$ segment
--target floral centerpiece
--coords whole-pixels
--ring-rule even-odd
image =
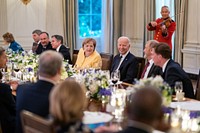
[[[23,52],[15,52],[8,50],[7,53],[9,60],[9,61],[12,65],[12,68],[11,69],[19,71],[18,74],[14,75],[18,78],[22,80],[34,82],[36,81],[37,72],[38,68],[38,55],[34,54],[31,52],[21,51]]]
[[[160,89],[161,94],[163,98],[163,105],[167,106],[171,103],[172,99],[172,88],[165,82],[164,81],[162,77],[161,76],[157,76],[155,77],[153,79],[153,77],[141,79],[137,81],[136,82],[135,86],[134,87],[138,89],[139,89],[145,86],[153,86],[159,89]]]
[[[10,50],[7,50],[7,54],[9,59],[9,62],[12,63],[12,69],[15,69],[16,66],[20,71],[19,73],[21,73],[20,76],[16,77],[24,81],[36,82],[37,77],[37,73],[39,64],[38,63],[39,55],[37,55],[31,52],[32,51],[28,52],[24,51],[20,52],[14,52]],[[66,79],[67,77],[71,77],[75,73],[72,67],[73,66],[69,64],[67,60],[63,60],[63,64],[62,68],[61,79]],[[24,76],[21,76],[22,75]]]
[[[97,100],[102,100],[102,97],[109,96],[111,95],[111,92],[109,86],[109,79],[110,75],[109,71],[105,71],[92,69],[86,69],[88,70],[83,70],[83,71],[76,75],[76,79],[84,85],[87,91],[86,94],[87,97],[90,98]]]

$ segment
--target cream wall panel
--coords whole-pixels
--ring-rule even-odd
[[[143,56],[143,42],[144,28],[144,15],[143,17],[144,11],[144,0],[125,0],[125,4],[124,2],[126,8],[124,9],[123,25],[122,27],[123,31],[123,35],[127,36],[130,38],[131,42],[131,46],[130,50],[134,55],[139,56]]]
[[[196,74],[198,74],[200,67],[200,17],[197,13],[197,12],[200,7],[200,1],[198,0],[190,0],[192,1],[188,1],[188,16],[186,38],[186,42],[185,40],[184,46],[182,50],[183,56],[183,68],[186,72]]]
[[[131,54],[132,52],[135,56],[142,57],[143,55],[143,48],[141,46],[143,45],[141,45],[143,42],[143,40],[136,39],[130,38],[131,44],[130,48]]]
[[[63,29],[64,23],[63,17],[62,4],[62,0],[47,0],[47,8],[46,13],[47,11],[46,20],[46,29],[49,33],[51,35],[58,34],[63,36],[64,34],[64,27]]]
[[[196,11],[197,11],[199,7],[199,3],[198,1],[200,0],[191,0],[193,1],[188,1],[189,4],[188,5],[189,9],[188,7],[188,12],[187,27],[187,32],[186,41],[196,43],[198,42],[198,36],[199,28],[200,26],[196,26],[200,23],[198,23],[199,16]]]
[[[24,5],[20,0],[7,0],[7,12],[8,24],[8,28],[7,28],[9,32],[13,33],[14,36],[16,41],[20,43],[24,49],[29,50],[31,49],[32,43],[33,42],[32,37],[32,32],[34,29],[38,29],[45,30],[46,18],[45,19],[46,13],[46,0],[32,0],[28,5]]]

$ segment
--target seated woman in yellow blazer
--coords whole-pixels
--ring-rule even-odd
[[[102,60],[100,54],[95,50],[96,46],[96,41],[92,38],[87,38],[83,41],[82,46],[82,47],[79,51],[76,62],[74,66],[74,68],[79,69],[87,69],[92,68],[101,69],[102,65]]]

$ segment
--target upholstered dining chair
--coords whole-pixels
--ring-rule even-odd
[[[79,50],[75,49],[73,51],[72,60],[72,64],[75,65],[77,58],[77,57]]]
[[[145,66],[145,58],[141,57],[136,57],[136,58],[138,61],[139,65],[138,70],[137,79],[140,79],[141,76],[144,68]]]
[[[200,100],[200,70],[199,68],[199,73],[197,78],[196,91],[196,99],[199,100]]]
[[[0,122],[0,133],[2,133],[1,124]]]
[[[113,58],[113,54],[107,53],[100,53],[100,55],[102,59],[102,70],[110,70],[111,68]]]
[[[47,120],[35,114],[25,110],[24,109],[21,113],[21,119],[24,132],[25,133],[55,133],[55,130],[53,125],[53,121],[51,120]]]

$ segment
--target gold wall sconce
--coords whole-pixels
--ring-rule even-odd
[[[23,4],[27,5],[31,0],[21,0]]]

